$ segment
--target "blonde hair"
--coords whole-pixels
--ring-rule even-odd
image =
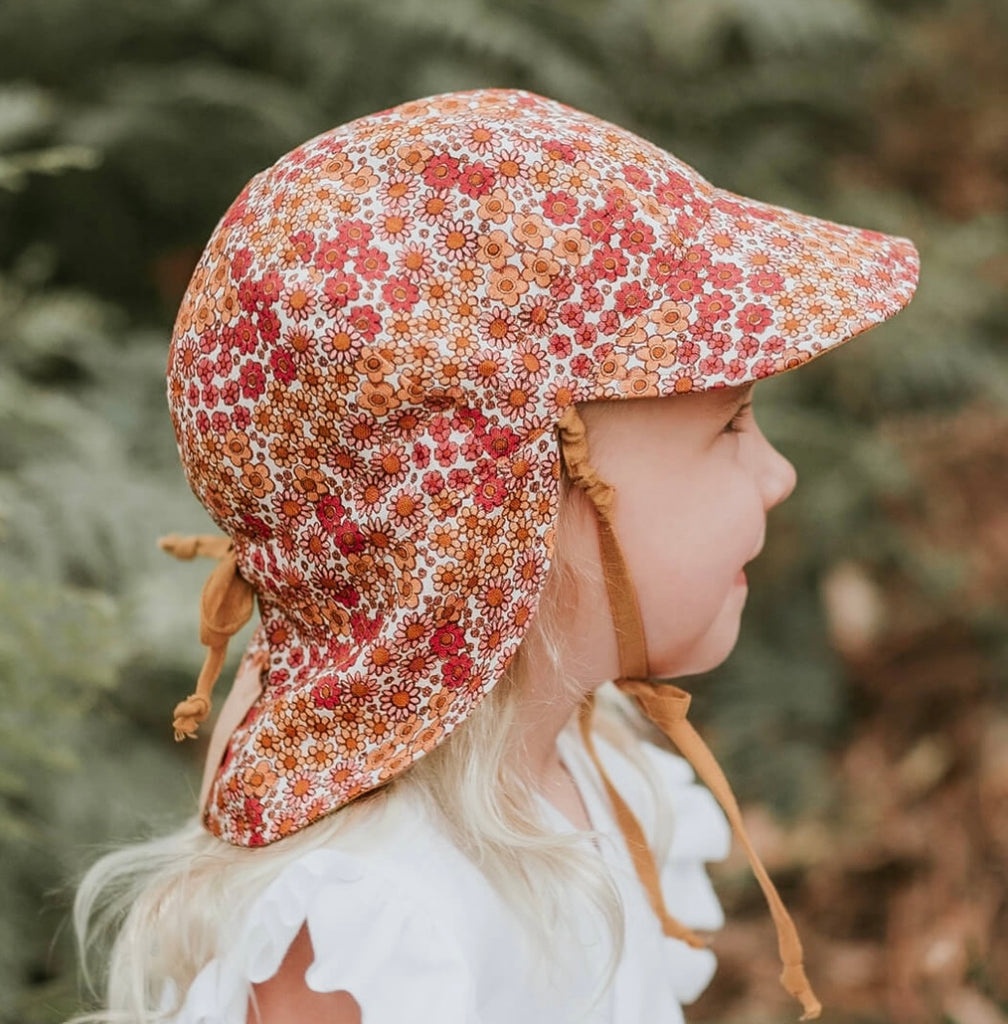
[[[563,620],[569,617],[588,570],[571,555],[565,543],[576,516],[590,515],[583,497],[562,472],[560,509],[553,562],[532,624],[502,678],[474,712],[439,745],[390,784],[363,797],[300,832],[260,849],[229,846],[206,832],[195,816],[173,834],[124,847],[101,858],[81,879],[74,905],[74,920],[85,981],[93,994],[97,990],[87,964],[107,950],[103,1009],[74,1018],[74,1023],[126,1021],[137,1024],[163,1020],[179,1009],[164,1002],[166,990],[180,1000],[200,969],[223,949],[227,932],[282,869],[310,850],[336,846],[393,799],[423,801],[461,851],[473,860],[518,916],[535,951],[534,963],[560,969],[564,949],[576,956],[579,936],[570,934],[558,942],[558,934],[573,928],[577,915],[564,912],[576,903],[598,916],[612,940],[606,970],[588,999],[586,1013],[605,992],[622,955],[624,918],[618,894],[603,863],[588,853],[577,835],[559,835],[543,828],[535,791],[511,753],[518,707],[531,683],[526,668],[531,651],[546,656],[574,697],[582,693],[564,670],[567,661]],[[658,785],[638,744],[647,722],[613,686],[598,690],[594,729],[640,768],[660,809],[665,810]],[[666,830],[656,838],[656,847],[666,847],[670,837]],[[667,812],[658,817],[669,825]]]

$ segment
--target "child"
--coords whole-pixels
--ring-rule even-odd
[[[702,865],[727,853],[726,818],[662,735],[670,737],[719,799],[752,860],[778,927],[784,984],[811,1018],[819,1014],[792,924],[750,846],[723,775],[685,718],[689,696],[664,680],[712,669],[732,651],[747,590],[743,566],[763,548],[766,514],[794,488],[794,469],[761,435],[750,409],[754,381],[798,366],[894,314],[912,298],[918,260],[910,241],[825,222],[718,190],[672,155],[620,128],[530,92],[491,89],[429,97],[357,120],[307,142],[252,180],[215,229],[178,314],[168,366],[168,398],[188,482],[227,536],[163,539],[171,553],[219,559],[204,589],[200,637],[210,650],[194,694],[175,709],[176,739],[195,735],[231,637],[258,606],[261,618],[211,740],[199,818],[175,835],[107,856],[84,878],[75,916],[83,934],[100,898],[118,930],[109,965],[108,1013],[95,1019],[347,1024],[675,1021],[711,979],[715,960],[696,930],[718,929],[723,917]]]

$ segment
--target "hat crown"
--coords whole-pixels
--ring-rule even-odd
[[[489,513],[508,497],[516,451],[550,427],[566,404],[594,396],[599,338],[614,340],[663,296],[648,284],[648,261],[656,247],[671,268],[685,250],[680,240],[703,220],[707,185],[691,168],[624,130],[608,125],[563,104],[517,90],[480,90],[429,98],[351,122],[304,143],[252,179],[220,221],[193,275],[175,325],[170,362],[170,405],[181,455],[192,486],[222,530],[241,539],[239,565],[261,595],[283,609],[304,634],[354,636],[354,622],[385,613],[424,575],[433,574],[445,550],[431,549],[423,524],[428,503],[455,516],[469,493],[478,509]],[[571,374],[573,353],[591,349]]]

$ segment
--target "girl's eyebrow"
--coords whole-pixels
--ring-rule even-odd
[[[736,411],[744,405],[752,396],[754,382],[739,388],[724,389],[722,393],[718,396],[720,400],[711,415],[717,417],[725,415],[729,408]]]

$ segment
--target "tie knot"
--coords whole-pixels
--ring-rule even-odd
[[[670,725],[686,720],[692,696],[678,686],[637,679],[621,679],[616,681],[617,687],[636,698],[646,716],[657,723]]]

